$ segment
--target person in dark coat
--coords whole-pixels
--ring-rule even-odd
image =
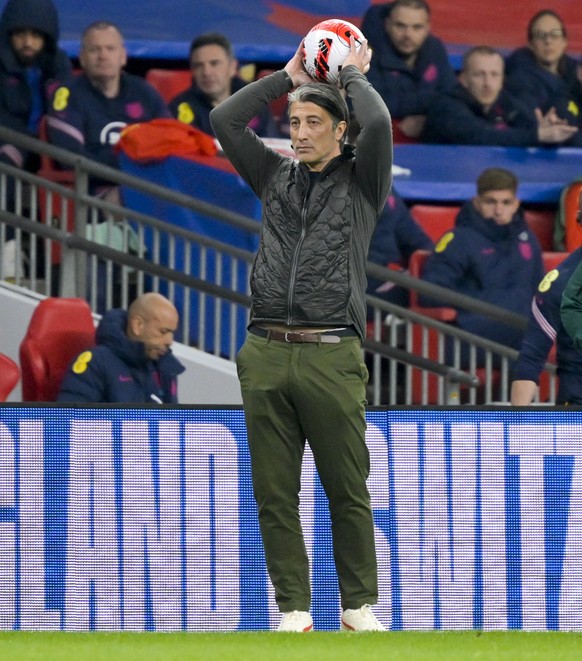
[[[50,107],[47,125],[49,141],[56,146],[112,168],[119,168],[119,152],[117,148],[121,133],[128,125],[147,122],[154,119],[170,117],[169,109],[157,90],[140,76],[129,74],[123,70],[127,61],[127,54],[122,33],[116,25],[106,21],[97,21],[86,27],[82,34],[79,61],[83,70],[69,86],[61,86],[54,93]],[[112,233],[102,222],[107,220],[106,214],[99,214],[98,222],[88,223],[88,239],[116,248],[112,235],[129,235],[129,242],[139,246],[139,240],[130,224],[121,216],[116,217],[116,229]],[[118,207],[123,205],[122,189],[101,176],[91,175],[89,179],[89,192]],[[106,308],[105,296],[107,275],[105,262],[101,258],[98,262],[96,310],[101,314]],[[113,272],[113,281],[120,282],[122,269],[115,264]],[[92,296],[90,287],[86,296]],[[88,281],[92,284],[93,276]]]
[[[456,77],[444,45],[440,39],[430,33],[430,6],[423,0],[396,0],[395,2],[371,6],[365,13],[362,23],[362,31],[373,49],[374,53],[367,77],[389,108],[393,119],[398,120],[400,131],[411,138],[417,138],[421,133],[426,114],[436,93],[451,89],[456,84]]]
[[[88,26],[83,32],[79,57],[83,73],[77,76],[70,86],[62,86],[56,90],[51,103],[48,130],[50,143],[113,168],[119,167],[119,156],[115,148],[122,130],[128,125],[170,116],[170,112],[159,93],[144,78],[126,73],[123,69],[128,59],[122,34],[114,24],[102,20]]]
[[[476,46],[465,54],[458,84],[448,93],[439,94],[430,106],[424,130],[421,137],[424,142],[443,144],[457,144],[509,146],[566,145],[576,138],[579,129],[558,120],[552,110],[545,114],[538,110],[534,112],[504,89],[504,61],[499,52],[488,46]]]
[[[373,235],[370,244],[368,255],[368,261],[402,272],[406,272],[410,256],[417,250],[432,250],[434,245],[432,240],[412,216],[404,201],[393,189],[387,200],[383,210],[380,215]],[[409,303],[409,290],[369,276],[368,281],[367,293],[373,296],[378,297],[400,306],[407,307]]]
[[[349,53],[343,62],[338,83],[347,94],[360,127],[356,149],[346,143],[350,120],[348,105],[337,85],[312,81],[303,64],[301,44],[285,67],[244,87],[212,110],[211,121],[225,154],[263,204],[261,240],[250,277],[252,303],[247,338],[236,358],[247,427],[253,486],[268,571],[282,617],[277,630],[296,633],[312,631],[310,570],[298,513],[301,468],[306,442],[313,452],[318,474],[328,499],[341,608],[341,628],[352,631],[376,631],[385,629],[370,607],[378,601],[377,568],[372,517],[366,483],[369,472],[369,453],[365,443],[365,388],[368,375],[360,347],[366,333],[365,268],[370,239],[390,190],[392,165],[392,130],[389,110],[364,75],[372,58],[365,39],[358,49],[352,35]],[[283,155],[268,147],[247,125],[261,109],[288,93],[291,140],[296,158]]]
[[[219,33],[207,33],[195,38],[190,45],[189,63],[192,74],[192,85],[169,102],[169,106],[172,116],[187,124],[194,126],[210,135],[215,135],[209,117],[213,108],[247,84],[238,74],[238,62],[235,57],[231,43],[225,36]],[[283,137],[276,126],[267,106],[248,124],[260,137]]]
[[[70,80],[72,73],[71,63],[66,53],[58,48],[59,30],[58,14],[52,0],[8,0],[0,17],[0,125],[35,137],[38,135],[40,120],[45,113],[52,94],[59,85]],[[16,145],[0,143],[0,161],[33,171],[38,167],[37,158]]]
[[[96,332],[96,346],[88,349],[77,356],[64,378],[57,401],[69,403],[122,403],[145,404],[177,403],[177,378],[185,369],[172,353],[170,348],[178,325],[178,312],[172,303],[160,294],[151,292],[141,295],[130,305],[129,310],[115,309],[108,311],[102,318]]]
[[[425,265],[421,279],[484,302],[499,306],[517,314],[528,315],[535,290],[543,275],[543,269],[540,245],[534,233],[530,231],[520,209],[520,203],[517,197],[517,179],[512,172],[499,168],[488,168],[481,173],[477,181],[477,195],[463,205],[457,217],[455,228],[442,236]],[[507,346],[519,349],[523,335],[522,330],[459,307],[457,313],[456,325],[461,329]],[[425,306],[443,305],[439,302],[422,294],[419,302]]]
[[[72,74],[71,62],[66,54],[57,47],[59,35],[59,25],[57,12],[52,0],[8,0],[0,17],[0,126],[38,138],[40,122],[46,111],[52,93],[58,85],[69,80]],[[33,172],[37,170],[40,164],[38,155],[9,142],[0,141],[0,162]],[[3,274],[4,278],[11,278],[24,272],[22,256],[14,239],[14,230],[10,226],[6,228],[6,241],[2,251]],[[6,210],[14,211],[16,202],[16,190],[14,177],[6,177],[2,194]]]
[[[556,405],[582,404],[582,353],[575,348],[574,343],[561,321],[560,308],[564,290],[571,276],[582,260],[582,247],[573,252],[555,269],[546,274],[539,285],[532,302],[528,325],[521,347],[519,357],[512,371],[511,404],[521,406],[531,404],[537,392],[541,373],[555,342],[556,348],[557,375],[559,379]]]
[[[533,16],[528,25],[527,33],[528,45],[514,50],[506,61],[506,88],[532,111],[538,109],[544,114],[554,110],[556,118],[578,128],[582,128],[582,84],[577,75],[577,62],[566,53],[568,43],[566,27],[559,15],[552,10],[544,9]],[[582,145],[580,132],[568,143],[577,146]]]

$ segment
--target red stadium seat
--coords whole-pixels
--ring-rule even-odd
[[[438,332],[415,324],[412,330],[412,353],[439,362]],[[430,374],[423,375],[419,369],[414,369],[412,375],[412,395],[414,404],[423,404],[423,391],[426,387],[428,404],[436,404],[438,400],[438,377]],[[457,316],[457,310],[445,306],[439,307],[425,307],[418,304],[418,292],[411,290],[410,295],[410,309],[429,317],[447,323],[454,322]],[[417,250],[411,256],[409,262],[409,275],[421,279],[425,262],[432,252],[425,250]]]
[[[554,227],[554,217],[555,213],[553,210],[537,209],[524,209],[524,218],[530,229],[537,237],[543,251],[552,251],[554,243],[553,239]]]
[[[72,231],[74,224],[73,198],[66,198],[54,191],[50,191],[41,184],[38,189],[40,218],[44,224],[58,227],[63,230]],[[75,184],[75,173],[71,170],[61,170],[47,154],[40,154],[40,168],[37,173],[41,177],[68,188],[73,189]],[[43,116],[39,126],[39,139],[48,143],[47,116]],[[61,247],[54,242],[51,247],[51,264],[60,264],[61,256]]]
[[[542,258],[544,270],[545,274],[558,267],[565,258],[570,254],[566,252],[544,251],[542,254]]]
[[[48,402],[55,401],[64,375],[73,358],[82,351],[94,345],[95,341],[95,329],[91,310],[86,300],[75,298],[47,298],[39,303],[33,314],[25,336],[20,346],[20,360],[22,376],[22,401],[39,401]]]
[[[411,290],[410,295],[410,308],[432,318],[445,322],[451,322],[456,319],[457,313],[455,309],[446,306],[436,307],[427,307],[421,306],[418,302],[419,297],[417,292]],[[411,256],[409,262],[409,271],[410,275],[420,279],[422,274],[425,263],[431,252],[426,250],[417,250]]]
[[[579,200],[579,196],[582,191],[582,181],[578,181],[569,185],[565,193],[564,200],[565,228],[565,245],[567,252],[571,252],[582,245],[582,228],[577,219],[577,215]]]
[[[447,206],[420,204],[415,204],[410,209],[410,213],[417,222],[424,230],[432,240],[436,243],[445,232],[453,228],[455,224],[455,220],[460,208],[459,206]]]
[[[8,397],[20,379],[20,370],[17,363],[5,354],[0,353],[0,402],[4,402]]]
[[[169,103],[175,96],[189,88],[192,83],[192,75],[189,69],[173,69],[151,68],[146,73],[145,78],[160,94],[166,103]]]

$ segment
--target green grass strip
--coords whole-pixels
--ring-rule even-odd
[[[188,633],[118,633],[10,632],[0,633],[0,660],[5,661],[132,661],[256,661],[376,661],[555,661],[580,660],[582,656],[582,634],[565,632],[533,632],[511,631],[481,633],[473,631],[407,632],[365,633],[315,632],[307,634],[280,634],[276,632]]]

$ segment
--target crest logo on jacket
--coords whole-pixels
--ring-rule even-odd
[[[559,277],[559,269],[554,269],[546,274],[539,285],[538,290],[543,293],[547,292],[551,287],[552,283]]]
[[[128,116],[132,119],[141,119],[144,115],[144,109],[142,103],[138,101],[133,102],[129,103],[125,106],[125,111]]]
[[[438,70],[435,64],[431,63],[423,73],[423,80],[426,82],[433,82],[437,80],[438,76]]]

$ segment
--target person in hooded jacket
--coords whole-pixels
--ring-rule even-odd
[[[366,11],[362,21],[362,30],[375,54],[367,77],[389,108],[393,118],[398,121],[400,131],[410,138],[418,138],[422,130],[427,112],[436,93],[452,89],[457,81],[443,42],[430,32],[430,8],[426,0],[395,0],[395,2],[373,5]]]
[[[96,333],[96,346],[88,349],[77,356],[64,376],[57,401],[65,403],[103,403],[166,404],[177,403],[177,378],[185,369],[172,353],[170,349],[179,320],[177,311],[173,304],[161,294],[152,292],[143,294],[133,301],[128,310],[114,309],[107,312],[102,318]]]
[[[59,30],[58,14],[52,0],[8,0],[0,17],[0,126],[37,137],[40,120],[45,113],[52,94],[59,85],[67,82],[72,76],[72,64],[65,52],[58,48]],[[0,161],[30,170],[35,170],[38,164],[33,155],[15,145],[0,142]]]
[[[544,9],[534,15],[530,21],[527,29],[528,45],[514,50],[506,61],[506,89],[533,111],[539,109],[544,115],[553,109],[557,119],[582,129],[582,84],[577,75],[577,62],[566,54],[568,43],[566,26],[558,14],[552,10]],[[580,134],[576,135],[571,144],[578,146],[582,145]]]
[[[457,217],[455,228],[442,236],[424,267],[422,279],[486,303],[496,305],[517,314],[528,316],[532,298],[543,275],[541,249],[537,237],[527,226],[517,196],[518,181],[513,172],[500,168],[488,168],[481,173],[477,180],[477,195],[463,205]],[[513,348],[519,349],[524,331],[459,307],[456,324],[459,328]],[[426,307],[443,304],[423,294],[419,302]]]

